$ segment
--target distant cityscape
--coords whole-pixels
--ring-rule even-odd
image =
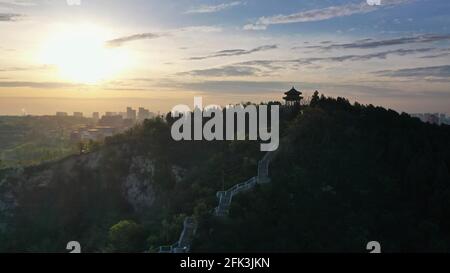
[[[86,116],[81,112],[74,112],[72,117],[79,118],[88,118],[88,122],[81,124],[71,132],[70,137],[71,141],[75,142],[92,141],[101,141],[105,138],[127,130],[136,124],[142,122],[146,119],[150,119],[158,115],[140,106],[137,111],[131,107],[127,107],[125,112],[106,112],[102,117],[99,112],[93,112],[90,117]],[[409,116],[422,120],[421,122],[439,125],[450,125],[450,116],[448,116],[444,113],[414,113]],[[70,117],[69,113],[65,112],[57,112],[55,117]]]
[[[74,112],[72,117],[79,118],[89,118],[88,122],[79,125],[71,132],[70,137],[71,141],[75,142],[86,141],[100,141],[105,138],[124,131],[138,123],[142,122],[147,119],[150,119],[158,115],[140,106],[137,111],[131,107],[127,107],[126,112],[106,112],[102,117],[99,112],[94,112],[90,117],[86,116],[81,112]],[[69,113],[65,112],[57,112],[55,117],[70,117]]]
[[[100,112],[94,112],[86,115],[82,112],[75,112],[71,113],[65,112],[58,112],[53,116],[36,116],[26,115],[26,117],[42,120],[49,119],[48,122],[55,118],[59,121],[58,130],[47,130],[48,135],[59,135],[69,139],[74,143],[94,141],[102,141],[106,138],[125,131],[133,126],[142,122],[147,119],[151,119],[161,114],[155,113],[141,106],[136,110],[131,107],[127,107],[125,112],[105,112],[102,116]],[[425,123],[440,125],[450,125],[450,116],[444,113],[412,113],[410,116],[418,119]]]
[[[450,125],[450,116],[448,116],[444,113],[417,113],[413,114],[410,114],[411,116],[419,119],[423,122],[433,124],[441,125],[443,124]]]

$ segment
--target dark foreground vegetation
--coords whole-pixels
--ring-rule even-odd
[[[234,198],[229,218],[217,219],[210,213],[216,204],[215,193],[254,176],[258,160],[264,155],[259,150],[259,143],[246,141],[222,142],[173,142],[170,136],[170,120],[154,119],[106,141],[105,145],[90,154],[69,157],[59,162],[28,168],[21,172],[5,169],[0,175],[0,252],[64,252],[67,242],[75,240],[81,243],[85,252],[132,252],[155,251],[159,245],[171,244],[177,240],[185,215],[194,215],[199,223],[199,229],[192,247],[194,252],[331,252],[351,251],[364,252],[367,241],[380,241],[385,252],[450,251],[450,127],[425,124],[406,115],[379,107],[350,104],[346,99],[319,97],[316,93],[309,106],[282,111],[281,120],[282,143],[271,166],[272,183]],[[137,159],[147,163],[137,164]]]

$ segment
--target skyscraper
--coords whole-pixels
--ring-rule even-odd
[[[142,107],[140,107],[138,113],[138,120],[140,121],[144,121],[146,119],[150,118],[150,114],[149,110],[146,109]]]
[[[92,115],[93,120],[94,122],[98,122],[99,118],[100,120],[100,116],[99,112],[94,112]]]
[[[136,120],[136,110],[134,110],[130,107],[127,107],[126,118],[129,119],[134,120],[132,121]]]

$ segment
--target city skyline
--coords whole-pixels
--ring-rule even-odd
[[[101,112],[99,111],[86,113],[77,111],[72,113],[64,111],[57,111],[55,115],[57,117],[69,117],[88,118],[92,118],[94,122],[98,122],[104,117],[119,117],[124,120],[141,121],[159,116],[163,116],[168,113],[158,111],[156,113],[149,110],[144,107],[140,106],[136,108],[131,107],[127,106],[125,111],[107,111]],[[447,113],[431,112],[425,112],[423,113],[407,113],[412,117],[420,119],[422,122],[440,125],[445,124],[450,125],[450,117]],[[29,114],[23,113],[24,116]],[[286,101],[283,103],[287,105]],[[51,115],[44,115],[47,116],[53,116]]]
[[[69,116],[86,118],[90,118],[99,119],[104,116],[121,116],[125,119],[138,120],[142,120],[147,119],[155,115],[155,113],[144,107],[138,107],[137,110],[132,107],[128,106],[124,111],[108,111],[100,112],[102,111],[87,112],[83,112],[77,111],[73,112],[63,111],[57,111],[55,116],[61,116],[65,117]]]
[[[52,114],[59,110],[87,112],[117,111],[127,106],[151,108],[155,111],[168,112],[174,105],[191,102],[194,96],[203,96],[208,103],[224,105],[238,102],[280,100],[280,94],[294,85],[309,97],[315,89],[328,96],[342,96],[361,103],[379,105],[402,112],[415,113],[450,113],[450,19],[447,15],[450,10],[450,2],[442,0],[383,0],[380,6],[371,6],[364,0],[308,1],[283,1],[283,5],[269,0],[228,1],[224,0],[147,1],[87,0],[78,5],[69,5],[63,0],[0,0],[0,33],[2,37],[0,65],[0,115],[19,115],[23,112],[36,115]]]

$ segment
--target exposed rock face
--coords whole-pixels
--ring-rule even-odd
[[[135,210],[140,211],[147,208],[151,207],[155,200],[156,196],[153,183],[153,179],[155,171],[155,165],[153,161],[142,156],[132,157],[129,174],[126,178],[123,187],[124,193],[127,200],[133,207]]]
[[[109,164],[110,155],[103,150],[83,155],[72,156],[52,164],[40,166],[35,168],[25,169],[18,169],[12,170],[0,177],[0,225],[5,222],[4,219],[14,215],[14,211],[19,205],[19,197],[24,191],[33,192],[36,190],[41,190],[45,191],[55,186],[59,183],[77,183],[80,176],[80,168],[91,173],[104,172],[105,170],[105,164]],[[126,201],[133,207],[135,211],[139,212],[149,208],[154,204],[157,197],[154,178],[155,174],[155,160],[148,156],[143,156],[131,155],[126,151],[126,147],[115,147],[115,153],[117,157],[122,157],[127,154],[124,160],[125,164],[129,164],[128,171],[121,173],[119,179],[121,181],[122,194]],[[172,166],[171,169],[176,182],[180,182],[187,171],[177,166]],[[101,181],[96,180],[92,180],[91,183],[101,183]],[[99,177],[103,176],[99,173]]]
[[[126,200],[131,204],[136,211],[141,211],[150,208],[154,203],[156,199],[156,194],[154,177],[155,173],[155,162],[154,160],[144,156],[136,156],[132,157],[128,175],[123,184],[123,189]],[[186,170],[178,166],[172,166],[171,170],[177,184],[185,178]]]

